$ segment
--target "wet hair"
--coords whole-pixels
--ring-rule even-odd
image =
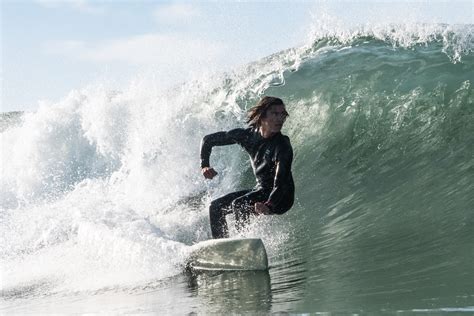
[[[261,119],[265,117],[267,112],[271,106],[276,105],[281,105],[285,106],[284,102],[280,98],[268,96],[265,96],[254,106],[248,110],[247,117],[247,124],[252,127],[259,128],[261,124]]]

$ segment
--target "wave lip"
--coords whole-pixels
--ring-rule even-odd
[[[307,47],[319,47],[321,43],[335,45],[354,45],[369,40],[379,40],[388,43],[394,47],[411,48],[417,46],[427,45],[431,43],[440,43],[442,46],[442,50],[450,59],[454,63],[461,61],[462,57],[471,54],[474,50],[474,25],[459,25],[419,23],[395,24],[360,24],[355,26],[341,25],[333,21],[327,25],[323,21],[319,21],[313,25],[308,36]]]

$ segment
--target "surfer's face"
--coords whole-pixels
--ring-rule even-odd
[[[275,133],[280,132],[286,119],[288,115],[284,105],[272,105],[267,111],[265,115],[261,120],[261,125],[262,129],[270,133]]]

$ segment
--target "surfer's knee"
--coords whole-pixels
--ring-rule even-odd
[[[210,210],[214,210],[217,209],[220,203],[217,202],[217,200],[212,200],[214,201],[211,201],[209,208]]]
[[[272,210],[273,211],[269,214],[272,215],[282,215],[284,214],[292,208],[290,207],[288,208],[279,208]]]
[[[288,202],[277,206],[278,207],[273,208],[271,214],[277,215],[281,215],[284,214],[291,209],[294,203],[294,199],[292,198],[290,198],[286,201]]]
[[[222,204],[217,200],[215,200],[211,202],[209,209],[209,213],[211,218],[221,217],[223,215]]]
[[[211,202],[209,209],[210,222],[211,230],[213,238],[224,238],[228,237],[228,233],[227,224],[225,218],[226,213],[225,210],[226,205],[219,200],[215,200]]]

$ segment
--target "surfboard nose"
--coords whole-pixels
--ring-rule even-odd
[[[265,247],[261,239],[257,238],[241,238],[239,239],[217,239],[201,242],[193,246],[193,249],[187,260],[187,264],[190,268],[198,270],[268,270],[268,259]]]

